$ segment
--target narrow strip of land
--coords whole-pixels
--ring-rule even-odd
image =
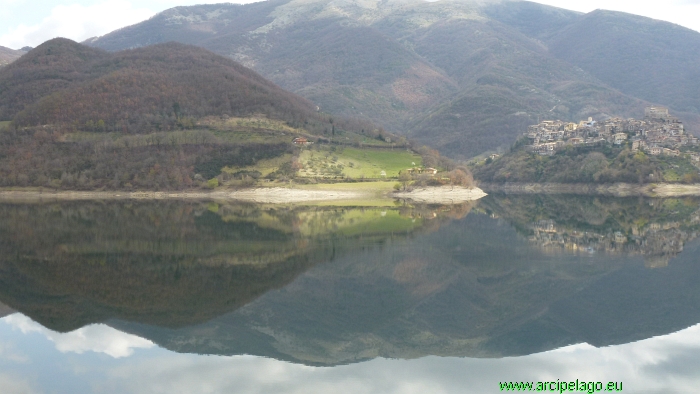
[[[0,190],[0,201],[13,202],[36,202],[56,200],[67,201],[93,200],[231,200],[260,203],[270,203],[274,204],[331,201],[337,201],[396,198],[411,199],[418,202],[447,204],[473,200],[483,197],[485,194],[478,188],[469,189],[461,187],[430,187],[407,192],[403,192],[391,194],[383,190],[375,190],[360,188],[354,190],[350,188],[333,190],[330,186],[327,190],[322,189],[270,187],[233,190],[199,191],[177,191],[173,192],[161,191],[84,191]]]
[[[485,196],[484,191],[479,188],[470,188],[453,186],[442,186],[438,187],[432,187],[420,188],[405,192],[397,192],[392,195],[397,198],[408,199],[418,202],[437,204],[450,204],[476,200]]]
[[[630,184],[626,183],[604,184],[575,184],[553,183],[507,183],[505,184],[482,184],[479,186],[488,192],[501,192],[513,194],[583,194],[592,195],[631,196],[666,197],[695,196],[700,196],[700,184],[669,184],[665,183],[651,184]]]

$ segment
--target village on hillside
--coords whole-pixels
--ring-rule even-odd
[[[529,126],[524,135],[530,140],[526,148],[531,152],[546,156],[552,155],[568,146],[592,146],[606,144],[611,144],[620,146],[629,144],[631,149],[643,151],[651,155],[661,155],[680,156],[681,152],[679,148],[683,146],[699,144],[698,138],[686,132],[681,121],[670,115],[667,108],[659,107],[647,107],[645,112],[644,120],[613,118],[598,122],[589,117],[587,121],[582,121],[578,123],[566,122],[558,120],[545,120],[536,125]],[[688,153],[693,164],[700,165],[700,153]]]

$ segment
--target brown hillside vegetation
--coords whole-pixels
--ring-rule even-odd
[[[60,38],[42,44],[0,72],[0,186],[26,186],[88,190],[103,188],[116,189],[179,189],[202,186],[215,187],[222,181],[244,175],[221,174],[224,168],[239,168],[256,165],[261,160],[275,160],[274,172],[268,179],[286,178],[296,171],[291,132],[326,142],[343,134],[343,142],[350,145],[354,140],[387,144],[389,135],[367,123],[333,117],[319,112],[306,100],[282,89],[242,65],[201,48],[177,43],[168,43],[114,53],[109,53]],[[253,179],[262,175],[253,170]]]
[[[111,54],[84,46],[65,39],[54,39],[43,44],[0,73],[0,85],[7,93],[0,96],[0,118],[13,119],[15,126],[20,127],[48,124],[59,124],[81,129],[98,122],[107,131],[141,132],[167,127],[183,117],[198,118],[209,115],[243,116],[257,114],[299,125],[313,121],[322,122],[308,101],[283,90],[241,65],[203,49],[176,43],[169,43]]]
[[[19,112],[27,106],[32,104],[42,97],[81,82],[92,77],[87,71],[90,63],[108,58],[109,54],[99,50],[83,46],[66,39],[54,39],[35,49],[0,72],[0,120],[10,120]]]

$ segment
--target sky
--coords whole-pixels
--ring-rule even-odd
[[[134,24],[149,18],[159,12],[177,6],[210,3],[219,3],[223,1],[191,0],[73,0],[61,1],[39,0],[0,0],[0,45],[15,49],[27,46],[34,47],[45,41],[58,36],[80,41],[91,37],[103,35],[119,28]],[[696,30],[700,32],[700,0],[677,0],[655,1],[625,0],[542,0],[536,2],[583,12],[589,12],[599,8],[626,12],[668,21]],[[256,0],[233,0],[234,3],[248,3]]]

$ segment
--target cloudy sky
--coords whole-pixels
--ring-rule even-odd
[[[175,6],[208,3],[219,3],[224,1],[190,0],[73,0],[62,1],[40,0],[0,0],[0,45],[16,49],[26,46],[35,46],[49,39],[60,36],[79,41],[95,36],[102,35],[119,28],[142,21],[161,11]],[[542,0],[538,2],[574,10],[588,12],[598,8],[617,10],[669,21],[700,31],[700,0],[677,0],[655,1],[623,0]],[[255,0],[232,0],[236,3],[251,2]]]

